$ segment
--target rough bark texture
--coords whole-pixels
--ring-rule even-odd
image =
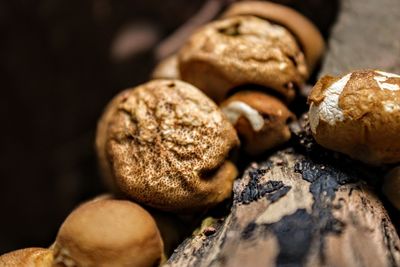
[[[169,260],[168,266],[336,266],[398,266],[400,262],[400,242],[397,234],[385,209],[380,201],[366,181],[373,182],[381,176],[379,169],[356,163],[350,160],[324,150],[314,143],[309,135],[302,128],[297,128],[295,142],[300,146],[279,151],[261,163],[253,163],[246,171],[242,178],[236,181],[234,188],[234,199],[231,211],[227,218],[214,224],[215,232],[205,231],[186,240],[175,252]]]
[[[383,205],[371,185],[379,185],[384,170],[357,163],[345,157],[325,150],[314,143],[307,129],[306,120],[294,127],[295,138],[289,148],[278,152],[258,163],[253,163],[234,184],[234,198],[230,213],[224,220],[219,220],[201,234],[195,235],[185,240],[170,258],[167,266],[360,266],[400,266],[400,243],[398,235]],[[370,1],[358,0],[343,0],[342,10],[331,36],[328,52],[319,74],[340,74],[355,68],[381,68],[389,71],[400,72],[399,43],[393,34],[399,31],[399,16],[396,12],[400,7],[399,0]]]

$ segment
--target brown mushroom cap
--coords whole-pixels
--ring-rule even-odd
[[[196,86],[218,103],[224,100],[231,89],[244,85],[257,85],[271,89],[280,94],[289,101],[295,97],[295,87],[301,85],[307,76],[307,68],[305,63],[304,56],[292,34],[282,26],[272,24],[265,20],[251,16],[238,16],[213,22],[204,26],[191,37],[182,48],[179,54],[179,66],[182,79]]]
[[[151,77],[154,79],[180,79],[180,76],[178,64],[178,58],[176,54],[174,54],[162,60],[154,69]]]
[[[192,85],[176,80],[155,80],[132,89],[124,91],[112,100],[99,122],[96,140],[97,150],[102,168],[108,176],[109,184],[113,184],[115,188],[136,201],[166,211],[186,211],[215,205],[230,196],[233,180],[237,174],[236,168],[227,158],[231,150],[239,144],[236,132],[232,126],[215,104],[207,97]]]
[[[313,89],[309,97],[310,108],[309,115],[311,128],[316,141],[324,147],[347,154],[356,159],[372,164],[395,163],[400,161],[400,144],[399,140],[400,126],[400,76],[398,75],[375,70],[360,70],[348,74],[342,77],[336,77],[326,76],[319,80]]]
[[[98,199],[83,204],[73,211],[67,218],[62,225],[58,233],[54,246],[54,262],[56,266],[74,266],[97,267],[114,266],[119,267],[128,266],[145,267],[156,266],[161,260],[163,252],[163,245],[160,234],[155,222],[149,213],[138,205],[132,202],[124,200]]]
[[[7,253],[0,256],[0,266],[3,267],[51,267],[53,260],[53,255],[52,250],[43,248],[26,248]]]
[[[309,69],[309,73],[311,73],[321,57],[325,49],[325,45],[324,40],[319,31],[307,18],[293,9],[282,5],[264,1],[247,1],[243,2],[239,2],[232,4],[228,10],[222,15],[223,18],[241,15],[253,15],[270,21],[283,26],[293,33],[301,46]]]
[[[285,104],[276,98],[260,92],[254,91],[240,91],[229,98],[221,104],[221,108],[236,129],[243,142],[242,146],[247,153],[251,155],[256,155],[266,151],[284,143],[290,139],[291,135],[287,122],[296,117],[289,111]]]
[[[391,170],[385,177],[383,187],[383,192],[391,203],[399,210],[400,210],[400,166],[398,166]]]

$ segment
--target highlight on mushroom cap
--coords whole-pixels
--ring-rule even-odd
[[[213,102],[195,87],[182,81],[174,80],[155,80],[129,90],[124,91],[113,100],[106,110],[99,123],[96,140],[96,144],[101,166],[108,176],[107,180],[116,189],[135,201],[166,211],[186,211],[213,206],[230,196],[233,180],[237,174],[236,168],[229,160],[230,153],[239,143],[235,130],[223,114]]]
[[[400,161],[400,144],[399,140],[400,124],[400,75],[376,70],[359,70],[347,74],[341,77],[326,76],[320,79],[314,87],[309,97],[310,108],[309,115],[311,130],[317,142],[327,148],[344,153],[353,158],[372,164],[395,163]]]

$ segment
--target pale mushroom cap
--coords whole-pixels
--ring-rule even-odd
[[[400,166],[398,166],[391,170],[385,177],[383,187],[383,192],[391,203],[399,210],[400,210]]]
[[[59,231],[54,246],[54,261],[57,266],[67,266],[104,267],[108,266],[119,267],[129,266],[144,267],[153,267],[161,261],[163,250],[163,245],[160,234],[155,222],[149,213],[138,205],[132,202],[124,200],[100,199],[83,204],[71,213],[64,222]]]
[[[236,169],[233,164],[226,160],[231,150],[239,144],[235,130],[215,104],[207,97],[192,85],[176,80],[155,80],[122,93],[115,98],[108,107],[99,123],[96,142],[100,163],[109,175],[109,183],[114,185],[117,189],[136,201],[162,210],[173,211],[182,211],[213,206],[230,196],[233,180],[236,175]]]
[[[253,15],[267,20],[285,27],[295,36],[299,43],[305,56],[306,61],[309,69],[309,73],[312,73],[313,69],[320,59],[325,49],[325,43],[321,34],[311,21],[310,21],[304,16],[295,10],[280,4],[276,4],[268,1],[244,1],[233,3],[221,17],[229,17],[241,15]]]
[[[288,125],[289,121],[296,117],[289,111],[285,104],[275,97],[256,91],[240,91],[224,101],[221,105],[222,110],[235,127],[242,140],[242,146],[247,153],[251,155],[255,155],[260,154],[268,150],[276,147],[286,142],[290,139],[291,135]]]
[[[178,59],[177,55],[174,54],[162,60],[154,69],[151,77],[154,79],[180,79],[180,76],[178,64]]]
[[[327,148],[344,153],[356,159],[372,164],[395,163],[400,161],[400,75],[374,70],[360,70],[345,75],[339,78],[326,76],[319,80],[313,89],[309,97],[310,108],[309,115],[311,129],[317,142]]]
[[[251,84],[261,86],[274,91],[289,101],[293,99],[296,87],[301,85],[307,76],[307,67],[305,63],[304,56],[292,34],[283,27],[253,16],[236,16],[238,17],[227,18],[207,24],[193,35],[182,48],[179,54],[179,66],[182,79],[198,87],[218,103],[225,99],[229,91],[239,86]]]
[[[53,260],[53,255],[52,250],[43,248],[26,248],[7,253],[0,256],[0,266],[3,267],[51,267]]]

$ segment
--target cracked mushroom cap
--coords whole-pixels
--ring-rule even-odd
[[[242,2],[233,3],[221,17],[231,17],[241,15],[250,15],[259,17],[283,26],[289,30],[296,38],[303,51],[308,67],[309,73],[312,73],[315,66],[319,61],[325,49],[325,45],[323,37],[315,25],[307,18],[295,10],[285,6],[265,1],[246,1]]]
[[[399,140],[400,126],[400,75],[374,70],[359,70],[340,77],[325,76],[316,83],[309,97],[310,108],[309,115],[310,124],[313,135],[318,143],[329,149],[344,153],[353,158],[372,164],[395,163],[400,161],[400,144]]]
[[[294,98],[296,89],[303,83],[308,74],[304,56],[295,39],[289,31],[283,27],[253,16],[236,16],[209,23],[192,35],[180,51],[178,56],[180,72],[182,79],[196,86],[218,103],[225,99],[229,91],[237,87],[245,85],[257,85],[273,91],[289,101]]]
[[[201,92],[190,84],[176,80],[155,80],[132,89],[127,90],[121,93],[112,100],[99,122],[97,131],[96,144],[101,166],[109,184],[135,201],[144,204],[163,210],[181,212],[213,206],[230,196],[232,189],[232,183],[237,174],[236,166],[228,160],[229,153],[240,143],[233,127],[215,104]]]
[[[53,254],[52,250],[44,248],[26,248],[7,253],[0,256],[0,266],[3,267],[50,267],[52,266],[53,258]]]
[[[290,139],[291,135],[288,124],[295,117],[281,101],[274,97],[257,91],[241,91],[226,99],[220,106],[227,117],[235,127],[242,141],[242,146],[247,153],[251,155],[257,155],[284,143]]]
[[[53,246],[54,250],[54,262],[55,266],[69,266],[102,267],[109,266],[122,267],[126,266],[145,267],[150,267],[157,266],[161,261],[163,254],[163,243],[155,221],[149,213],[137,204],[126,200],[101,199],[97,199],[83,204],[73,211],[67,218],[62,225],[59,231],[55,242]]]

